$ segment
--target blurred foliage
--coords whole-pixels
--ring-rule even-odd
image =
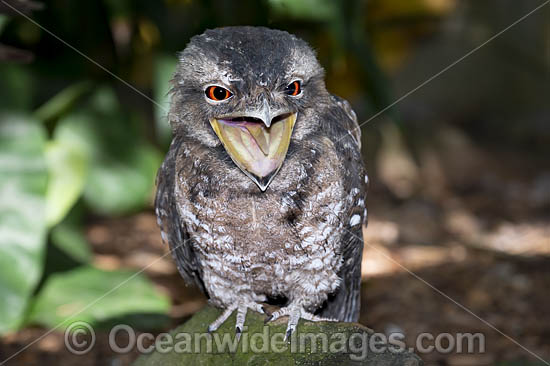
[[[156,134],[160,143],[164,146],[168,146],[171,139],[171,130],[170,126],[167,122],[167,111],[169,110],[170,94],[170,82],[177,64],[177,58],[172,56],[162,55],[155,58],[154,72],[153,91],[154,100],[156,101],[154,106],[155,118],[155,124]]]
[[[339,10],[337,2],[329,0],[306,0],[302,1],[284,0],[270,0],[269,2],[274,12],[280,16],[289,16],[295,19],[300,19],[308,21],[327,21],[333,19],[337,16]]]
[[[49,179],[46,197],[46,219],[48,226],[52,226],[60,222],[81,194],[84,187],[85,179],[87,172],[87,162],[83,154],[71,145],[55,138],[46,145],[45,154],[47,164],[49,172]]]
[[[83,194],[84,201],[97,213],[108,215],[119,215],[143,208],[150,201],[155,174],[161,160],[161,156],[157,149],[152,146],[139,131],[139,117],[123,111],[112,89],[108,87],[100,87],[90,97],[86,104],[60,119],[53,133],[54,141],[73,150],[81,159],[82,163],[75,167],[78,172],[88,167]]]
[[[167,313],[167,299],[155,290],[147,279],[129,272],[105,272],[93,267],[91,251],[81,228],[93,216],[119,216],[150,208],[153,195],[155,173],[169,144],[171,133],[166,117],[169,101],[170,79],[177,61],[177,52],[181,51],[191,36],[213,27],[244,24],[285,29],[309,41],[314,47],[327,72],[329,90],[350,100],[359,116],[370,116],[394,101],[388,76],[397,74],[417,45],[436,34],[447,15],[457,7],[457,0],[347,0],[339,2],[327,0],[247,0],[237,3],[227,0],[168,0],[153,2],[142,0],[120,0],[84,1],[50,0],[44,9],[30,14],[34,20],[83,53],[85,57],[22,17],[0,15],[0,44],[7,44],[34,53],[35,61],[29,64],[3,63],[0,67],[0,334],[31,323],[53,326],[85,308],[77,317],[94,323],[132,313]],[[381,172],[391,180],[402,180],[403,171],[415,177],[415,163],[401,134],[408,132],[403,117],[392,108],[384,115],[390,125],[370,132],[366,155],[378,147],[383,161],[395,156],[407,168]],[[126,279],[132,280],[87,310],[80,301],[92,301]],[[438,65],[429,64],[433,73],[448,65],[448,59]],[[401,187],[395,188],[395,196],[408,195],[410,190]],[[62,254],[72,261],[68,267],[59,265]],[[113,74],[133,85],[135,90],[120,82]],[[446,108],[450,102],[446,99],[438,104]],[[434,126],[426,122],[427,131]]]
[[[78,217],[75,215],[64,218],[66,219],[51,229],[51,243],[75,261],[82,263],[89,263],[92,258],[92,252],[82,231],[78,221]]]
[[[46,231],[46,206],[47,170],[44,154],[46,139],[44,128],[29,116],[10,114],[1,114],[0,119],[0,283],[0,333],[15,329],[21,325],[29,297],[40,279],[43,267]]]
[[[167,297],[159,294],[145,278],[135,277],[127,271],[107,274],[96,269],[84,267],[67,273],[50,276],[32,304],[33,309],[29,317],[25,317],[29,299],[40,279],[43,270],[47,228],[52,228],[50,238],[53,244],[77,263],[88,263],[91,257],[89,246],[81,232],[77,217],[65,217],[80,198],[94,212],[107,215],[124,214],[144,207],[150,202],[155,172],[160,162],[160,153],[140,136],[132,125],[132,116],[122,110],[110,87],[98,87],[86,102],[66,113],[53,127],[49,139],[44,123],[67,109],[67,100],[75,93],[64,91],[36,111],[35,116],[49,116],[41,122],[28,115],[5,114],[0,117],[2,175],[0,217],[0,298],[0,332],[6,332],[28,322],[53,326],[61,320],[74,314],[89,321],[104,321],[106,317],[135,312],[154,313],[165,313],[169,307]],[[72,311],[60,312],[60,306],[92,298],[110,291],[116,278],[131,279],[123,290],[113,292],[105,306],[109,311],[97,306],[89,313],[77,307],[64,307]],[[136,291],[131,298],[126,291]]]
[[[60,324],[69,325],[65,320],[76,321],[85,321],[89,323],[99,323],[104,322],[114,317],[119,317],[130,313],[159,314],[168,313],[170,302],[167,296],[157,293],[144,276],[132,271],[104,271],[88,266],[84,266],[65,273],[55,274],[49,277],[39,294],[37,301],[33,304],[28,321],[50,327],[55,327]]]

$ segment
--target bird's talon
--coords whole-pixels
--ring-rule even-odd
[[[290,342],[292,334],[292,329],[288,329],[286,332],[285,336],[284,341],[286,341]]]
[[[237,340],[239,340],[242,333],[245,321],[247,310],[250,309],[260,312],[263,310],[261,305],[253,302],[246,302],[242,301],[234,304],[225,309],[221,315],[212,323],[207,328],[208,333],[211,333],[215,331],[230,317],[234,310],[237,310],[235,329]]]

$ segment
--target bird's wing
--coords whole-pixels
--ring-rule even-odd
[[[204,292],[204,285],[201,279],[200,267],[190,239],[185,227],[184,221],[181,218],[176,207],[177,203],[174,190],[175,184],[176,162],[176,157],[182,144],[182,138],[175,138],[172,143],[166,157],[157,174],[157,190],[155,202],[156,212],[163,240],[169,244],[172,255],[177,265],[177,268],[188,284],[195,284]]]
[[[341,98],[333,96],[333,106],[328,116],[330,128],[329,132],[342,161],[344,176],[343,180],[344,188],[347,193],[346,201],[347,211],[341,218],[343,225],[342,237],[340,247],[343,263],[339,274],[342,282],[337,292],[329,298],[326,305],[319,315],[346,321],[357,321],[359,316],[360,300],[361,265],[363,246],[362,224],[366,224],[367,216],[365,201],[368,181],[361,157],[361,135],[356,116],[348,102]]]
[[[338,96],[332,95],[332,99],[335,104],[346,114],[347,118],[342,121],[343,126],[347,131],[353,138],[357,144],[359,151],[361,148],[361,131],[356,114],[348,101]]]

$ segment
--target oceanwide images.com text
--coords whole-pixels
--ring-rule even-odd
[[[189,333],[185,332],[152,334],[138,332],[128,325],[120,324],[113,327],[109,333],[109,346],[113,352],[123,354],[137,350],[140,354],[149,354],[153,352],[166,353],[233,353],[237,352],[268,353],[337,353],[348,354],[351,360],[365,360],[369,352],[374,354],[386,352],[399,353],[407,351],[422,354],[436,352],[443,354],[457,353],[468,354],[480,354],[485,352],[485,336],[481,333],[441,333],[437,334],[421,333],[417,335],[414,347],[406,347],[404,334],[400,333],[385,334],[360,332],[356,333],[318,333],[294,332],[290,340],[285,342],[283,333],[274,333],[271,326],[264,326],[262,332],[249,333],[245,326],[239,340],[233,333]],[[65,332],[65,345],[72,354],[84,355],[92,350],[96,341],[96,333],[92,326],[86,322],[78,321],[70,325]]]

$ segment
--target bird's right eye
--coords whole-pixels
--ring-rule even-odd
[[[295,80],[286,87],[285,92],[288,95],[293,96],[297,96],[301,94],[301,83],[299,80]]]
[[[222,87],[218,86],[209,86],[205,91],[206,96],[210,99],[214,101],[222,101],[230,98],[233,94],[228,90]]]

